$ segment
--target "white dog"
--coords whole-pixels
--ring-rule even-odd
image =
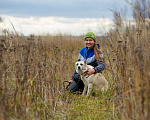
[[[86,64],[86,60],[84,61],[79,61],[75,63],[76,71],[78,73],[81,75],[81,79],[84,83],[84,89],[82,95],[85,96],[87,92],[87,97],[89,96],[92,90],[99,90],[103,91],[108,89],[108,83],[104,76],[100,73],[93,74],[88,77],[84,74],[88,69],[92,69],[95,67]]]

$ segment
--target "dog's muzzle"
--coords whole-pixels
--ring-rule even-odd
[[[81,69],[81,67],[79,66],[76,68]]]

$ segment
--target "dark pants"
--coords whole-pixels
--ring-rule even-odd
[[[84,88],[84,84],[82,80],[80,80],[80,81],[76,83],[75,81],[72,82],[70,86],[69,86],[67,90],[68,90],[73,93],[78,91],[81,92],[82,92]]]

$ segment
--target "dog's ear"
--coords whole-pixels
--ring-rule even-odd
[[[84,60],[84,64],[86,64],[86,60]]]

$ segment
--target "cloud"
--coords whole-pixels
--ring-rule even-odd
[[[11,27],[10,20],[13,25],[18,33],[22,33],[25,35],[36,34],[36,35],[48,33],[52,34],[56,34],[60,32],[63,34],[79,35],[84,34],[88,31],[92,31],[96,33],[97,34],[101,35],[105,32],[110,28],[110,24],[112,24],[112,22],[110,19],[94,18],[74,18],[56,17],[38,17],[20,18],[8,16],[3,16],[5,15],[1,16],[6,19],[5,20],[4,23],[0,23],[0,28],[7,29],[11,31],[14,31],[12,25]]]
[[[86,17],[93,18],[99,18],[106,15],[106,17],[110,17],[112,13],[108,10],[108,8],[112,9],[114,8],[114,4],[116,0],[103,0],[105,1],[97,0],[26,0],[22,1],[18,0],[2,0],[0,6],[0,14],[11,15],[11,16],[20,17],[32,17],[30,16],[46,17],[51,16],[60,17],[83,18],[88,18]],[[124,4],[126,2],[123,2],[124,0],[120,2],[120,3],[123,3],[122,7]],[[119,0],[118,1],[117,3],[119,4],[119,1]]]
[[[25,35],[28,35],[33,33],[36,34],[41,34],[46,33],[55,34],[59,32],[64,33],[71,34],[75,35],[84,34],[88,31],[92,31],[97,33],[99,34],[103,34],[108,30],[109,30],[112,23],[113,14],[108,8],[112,9],[114,8],[114,4],[122,8],[125,4],[125,0],[122,1],[118,0],[26,0],[22,1],[18,0],[2,0],[0,6],[0,14],[3,19],[5,19],[5,23],[0,23],[0,28],[9,29],[9,30],[13,30],[11,25],[10,22],[11,21],[15,27],[15,28],[20,34],[21,32]]]

